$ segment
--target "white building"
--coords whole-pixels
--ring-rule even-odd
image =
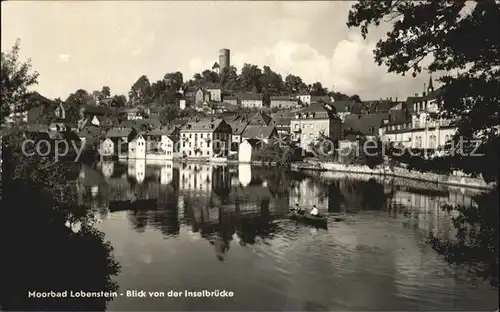
[[[247,140],[245,140],[239,145],[238,154],[238,161],[241,163],[249,163],[251,162],[253,147],[251,143]]]
[[[160,183],[163,185],[169,184],[173,179],[173,162],[171,161],[167,161],[162,167],[160,173]]]
[[[174,156],[176,150],[177,136],[177,128],[173,127],[161,127],[152,130],[146,134],[149,146],[147,146],[146,155],[146,159],[172,160]]]
[[[100,149],[99,151],[102,156],[113,156],[115,150],[114,143],[110,138],[106,138],[100,145]]]
[[[129,142],[128,151],[128,158],[131,159],[146,159],[146,141],[143,135],[139,134],[139,135]]]
[[[336,113],[334,108],[328,105],[323,105],[320,103],[315,103],[300,111],[296,112],[294,117],[291,121],[290,124],[292,135],[292,139],[299,142],[301,149],[310,150],[310,144],[323,135],[334,141],[342,136],[342,122]]]
[[[445,146],[446,143],[450,141],[458,129],[451,120],[439,119],[433,117],[438,111],[437,98],[442,90],[438,90],[434,91],[431,80],[429,84],[428,93],[416,98],[413,103],[411,120],[390,123],[380,128],[379,134],[383,142],[391,142],[408,148],[423,149],[439,149]]]
[[[231,139],[231,127],[222,119],[204,118],[206,119],[196,119],[184,125],[180,131],[180,153],[182,157],[193,158],[204,158],[208,159],[217,158],[225,158],[227,157]]]
[[[222,90],[218,87],[215,86],[211,86],[206,88],[206,91],[210,93],[210,100],[216,102],[221,102],[222,98]]]
[[[311,104],[311,100],[312,98],[311,94],[310,94],[306,92],[301,92],[297,94],[296,97],[301,103],[307,106]]]

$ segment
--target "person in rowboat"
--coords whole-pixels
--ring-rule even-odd
[[[317,208],[316,209],[316,205],[314,205],[310,212],[310,215],[314,216],[318,216],[319,214],[319,212]]]
[[[294,209],[294,212],[298,214],[304,214],[304,212],[300,207],[298,203],[296,203],[296,205]]]
[[[134,194],[130,195],[129,199],[131,203],[132,203],[136,202],[138,198],[137,197],[137,193],[132,193]]]

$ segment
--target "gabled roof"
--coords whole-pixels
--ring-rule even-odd
[[[134,129],[130,127],[117,127],[111,129],[106,133],[106,137],[109,138],[120,138],[127,137],[131,134]]]
[[[275,96],[270,96],[270,100],[273,101],[292,101],[296,102],[299,100],[294,97],[290,95],[273,95]]]
[[[212,90],[221,89],[221,88],[220,84],[213,83],[209,83],[204,86],[206,90]]]
[[[324,104],[317,102],[319,103],[313,103],[307,107],[295,113],[298,114],[300,118],[308,118],[307,115],[312,114],[313,114],[312,120],[313,119],[338,118],[338,116],[336,112],[334,107],[329,104]]]
[[[27,109],[41,105],[51,106],[56,104],[55,103],[55,102],[41,95],[37,92],[34,92],[27,96]]]
[[[237,97],[244,101],[245,100],[261,100],[263,99],[263,95],[258,93],[240,93]]]
[[[359,108],[363,105],[360,103],[355,102],[357,101],[351,100],[347,100],[343,101],[336,101],[330,104],[335,108],[337,113],[343,113],[347,112],[356,113],[360,113],[360,109]]]
[[[174,135],[178,130],[178,128],[174,126],[163,126],[155,128],[154,129],[148,132],[147,131],[147,135],[156,136],[163,136],[161,135],[169,136]]]
[[[272,117],[262,112],[258,112],[253,115],[250,115],[248,118],[250,124],[262,124],[269,125],[272,119]]]
[[[376,113],[374,114],[351,114],[346,116],[344,122],[344,133],[349,134],[355,133],[365,135],[377,135],[379,127],[383,124],[383,120],[389,120],[389,113]],[[370,131],[370,128],[373,128],[373,132]]]
[[[221,124],[226,122],[222,119],[216,119],[204,118],[206,119],[201,119],[197,121],[190,121],[182,127],[181,132],[183,131],[188,132],[211,132],[218,128]]]
[[[107,108],[103,106],[85,105],[84,108],[84,112],[85,114],[100,115],[106,115],[110,113],[110,110]]]
[[[266,139],[271,137],[273,133],[276,129],[276,127],[272,126],[254,126],[250,125],[245,128],[245,129],[242,135],[242,136],[246,138],[253,139],[266,138]]]
[[[314,102],[319,102],[324,101],[322,102],[328,103],[332,102],[330,96],[326,95],[324,96],[311,96],[311,101]]]
[[[235,122],[229,122],[230,127],[231,126],[233,135],[242,135],[246,128],[248,124],[247,122],[233,121]]]

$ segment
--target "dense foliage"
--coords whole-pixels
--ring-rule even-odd
[[[1,287],[0,292],[0,308],[8,310],[35,310],[39,311],[52,310],[68,310],[105,311],[107,298],[77,298],[68,296],[67,298],[28,298],[28,291],[91,291],[96,292],[117,290],[117,285],[110,278],[119,271],[119,264],[112,258],[112,246],[104,240],[104,235],[93,227],[94,219],[93,214],[85,207],[76,204],[76,179],[79,169],[76,163],[55,162],[52,157],[28,156],[33,150],[22,151],[22,144],[25,139],[24,133],[12,127],[8,133],[2,131],[2,196],[0,202],[0,236],[3,260],[0,270]],[[27,70],[18,68],[29,68],[17,61],[17,57],[5,56],[10,60],[4,63],[4,54],[2,54],[2,81],[1,88],[2,100],[15,104],[23,95],[29,85],[36,84],[36,78]],[[17,55],[19,45],[15,45],[13,54]]]
[[[32,70],[32,66],[29,59],[27,62],[21,63],[19,59],[20,43],[18,39],[10,52],[1,52],[1,70],[0,74],[1,78],[1,88],[0,99],[2,124],[8,115],[12,113],[11,108],[13,108],[15,112],[21,112],[27,109],[28,101],[31,94],[29,88],[37,84],[38,73]]]

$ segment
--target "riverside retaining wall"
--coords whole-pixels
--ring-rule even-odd
[[[368,166],[354,165],[347,165],[335,163],[324,163],[316,162],[314,163],[301,163],[293,164],[292,168],[296,170],[323,170],[341,172],[370,175],[389,176],[416,180],[449,185],[483,189],[490,189],[494,187],[494,183],[488,183],[481,178],[475,178],[458,173],[451,175],[447,175],[424,172],[418,172],[409,170],[405,168],[396,167],[392,168],[388,166],[382,166],[371,170]]]

